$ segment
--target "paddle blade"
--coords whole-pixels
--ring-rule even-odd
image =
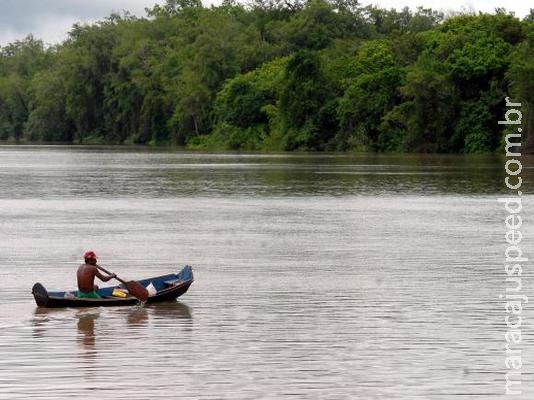
[[[146,302],[149,296],[147,289],[142,286],[139,282],[134,281],[130,281],[125,283],[126,287],[128,290],[129,294],[130,294],[138,299],[142,302]]]

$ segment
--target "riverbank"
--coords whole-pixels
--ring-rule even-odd
[[[0,140],[98,144],[178,145],[197,149],[259,151],[358,151],[444,153],[492,153],[500,150],[505,128],[495,122],[504,112],[506,95],[525,109],[523,132],[528,137],[534,130],[530,94],[534,89],[530,71],[534,65],[533,18],[519,19],[501,9],[493,14],[460,13],[448,15],[430,9],[396,10],[317,0],[296,4],[225,4],[207,8],[196,2],[175,2],[148,10],[146,19],[119,14],[91,25],[75,25],[68,40],[49,49],[38,38],[28,37],[0,49]]]

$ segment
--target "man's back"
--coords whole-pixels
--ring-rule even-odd
[[[79,267],[77,271],[77,275],[78,289],[83,292],[88,293],[94,291],[94,278],[98,275],[98,271],[95,265],[88,264],[84,264]]]

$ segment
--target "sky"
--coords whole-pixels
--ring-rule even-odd
[[[92,23],[107,17],[113,12],[127,10],[133,15],[140,17],[146,16],[145,7],[151,8],[155,3],[163,3],[163,0],[0,0],[0,47],[25,37],[31,33],[35,37],[42,40],[47,44],[59,43],[66,39],[68,32],[74,23]],[[436,0],[360,0],[360,4],[365,5],[374,4],[386,8],[396,8],[400,10],[406,5],[413,9],[420,5],[438,10],[449,11],[473,10],[491,12],[498,7],[505,7],[508,11],[512,11],[521,18],[528,14],[530,8],[525,0],[441,0],[436,7]],[[214,1],[204,0],[206,6]]]

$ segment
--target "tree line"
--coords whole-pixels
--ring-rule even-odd
[[[128,144],[175,145],[196,149],[286,151],[379,151],[468,153],[495,152],[501,148],[506,127],[497,123],[505,113],[505,96],[522,104],[524,136],[534,139],[534,10],[522,20],[500,8],[493,13],[460,13],[448,15],[425,8],[398,10],[359,5],[356,0],[254,0],[246,5],[226,0],[219,6],[204,7],[200,0],[170,0],[146,10],[146,17],[138,18],[124,12],[90,25],[75,24],[64,42],[49,46],[31,36],[0,48],[0,141],[18,143]]]

